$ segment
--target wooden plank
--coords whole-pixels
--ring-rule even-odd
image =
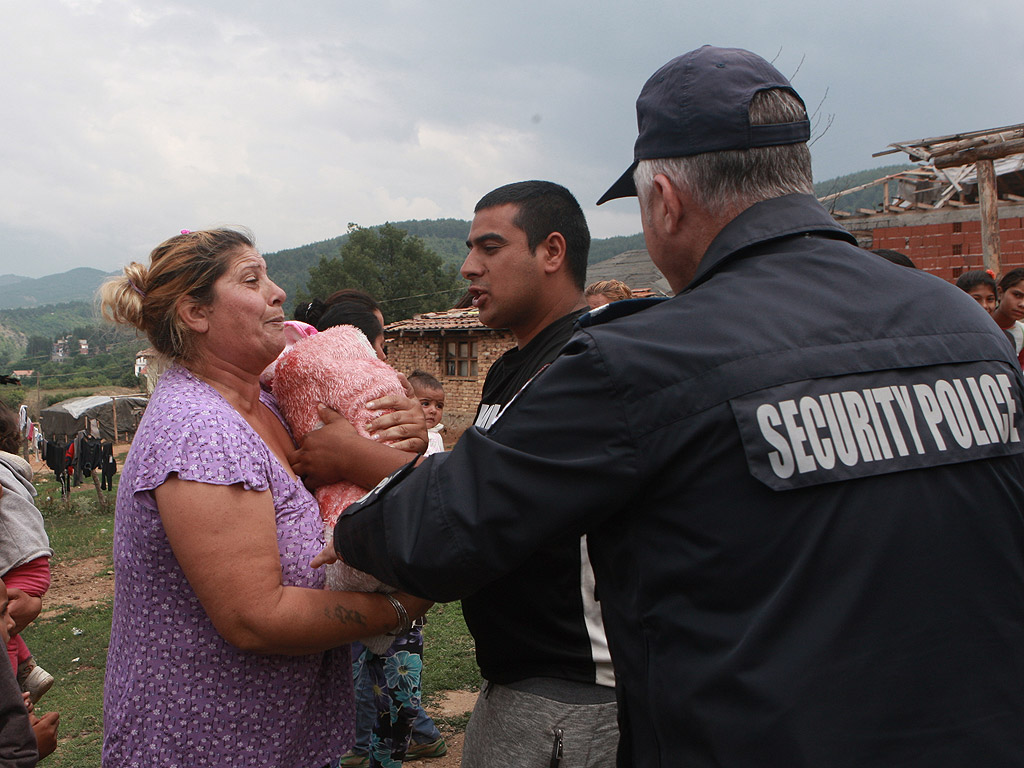
[[[944,157],[935,159],[934,164],[936,168],[947,168],[985,161],[990,161],[1016,154],[1024,153],[1024,139],[1017,139],[1000,143],[963,151]]]
[[[984,266],[998,275],[1001,271],[1000,266],[1001,259],[999,231],[997,188],[997,181],[993,163],[991,159],[979,160],[976,165],[979,183],[979,196],[981,212],[982,242]]]
[[[910,153],[908,147],[922,148],[952,142],[957,142],[990,135],[997,135],[1009,132],[1024,131],[1024,123],[982,130],[964,132],[910,141],[892,142],[887,149],[872,154],[873,158],[902,151]]]
[[[875,186],[880,185],[889,181],[903,176],[906,172],[898,172],[852,188],[846,189],[818,198],[819,202],[824,203],[836,198]]]

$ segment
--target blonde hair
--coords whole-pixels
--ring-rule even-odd
[[[594,282],[585,289],[584,296],[591,296],[602,295],[610,301],[617,301],[627,299],[631,299],[633,297],[631,289],[624,283],[618,280],[612,279]]]
[[[213,300],[213,285],[226,270],[233,256],[246,249],[256,248],[251,233],[244,230],[219,228],[192,232],[185,231],[163,242],[151,252],[149,267],[134,261],[124,268],[122,275],[108,279],[99,289],[100,307],[104,317],[113,322],[132,326],[143,332],[157,351],[169,359],[181,362],[192,362],[196,356],[195,338],[178,316],[178,309],[182,300],[187,298],[201,305],[209,305]]]

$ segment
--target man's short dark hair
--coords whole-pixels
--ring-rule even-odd
[[[505,185],[486,194],[476,205],[474,213],[487,209],[507,204],[513,204],[519,207],[512,224],[526,232],[528,247],[532,253],[552,232],[560,232],[565,239],[567,250],[566,257],[570,275],[579,290],[584,289],[591,236],[585,217],[577,200],[565,187],[548,181],[530,180]]]

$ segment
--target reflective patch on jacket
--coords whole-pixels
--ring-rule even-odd
[[[969,364],[900,369],[802,381],[761,390],[730,401],[752,475],[774,490],[783,490],[900,471],[1024,453],[1022,438],[1022,394],[1016,377],[1006,372],[1006,366],[986,361]]]

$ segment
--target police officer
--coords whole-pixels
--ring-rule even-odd
[[[895,266],[861,249],[812,197],[808,123],[802,99],[770,64],[748,51],[705,47],[672,60],[650,78],[640,93],[634,163],[601,200],[637,195],[650,256],[679,295],[660,303],[600,310],[488,431],[469,430],[451,453],[402,470],[337,524],[335,546],[349,563],[410,592],[443,601],[463,597],[505,573],[552,537],[586,532],[616,673],[623,766],[1011,766],[1024,756],[1024,476],[1021,373],[1004,338],[971,298],[933,276]]]

